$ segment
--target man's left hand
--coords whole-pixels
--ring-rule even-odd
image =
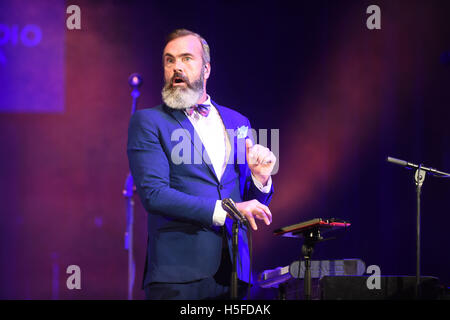
[[[265,186],[267,183],[275,165],[277,159],[273,153],[267,148],[259,144],[253,145],[253,142],[247,138],[246,141],[246,152],[247,162],[252,173],[255,178],[259,181]]]

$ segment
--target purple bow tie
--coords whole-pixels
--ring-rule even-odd
[[[209,113],[210,109],[210,105],[204,104],[199,104],[192,107],[187,108],[186,110],[189,116],[191,116],[194,111],[205,117],[207,117]]]

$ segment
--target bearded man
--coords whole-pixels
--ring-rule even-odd
[[[272,222],[272,214],[267,206],[272,198],[273,190],[271,174],[277,159],[269,149],[253,143],[252,136],[247,134],[250,127],[248,119],[236,111],[219,105],[213,101],[206,91],[206,83],[211,73],[210,52],[207,42],[198,34],[185,29],[177,29],[168,36],[163,52],[164,84],[162,91],[163,105],[137,111],[130,120],[127,147],[130,169],[141,201],[148,214],[148,230],[147,253],[143,284],[147,299],[227,299],[230,295],[231,255],[231,235],[232,219],[222,207],[222,199],[231,198],[252,229],[257,230],[256,220],[263,220],[267,226]],[[246,285],[252,281],[249,277],[249,252],[245,228],[239,228],[239,253],[237,257],[237,271],[239,282],[239,297],[244,298]],[[243,143],[245,148],[238,148]]]

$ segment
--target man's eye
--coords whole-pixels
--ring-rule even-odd
[[[167,58],[166,61],[166,63],[172,63],[175,61],[171,58]]]
[[[193,59],[190,57],[184,57],[184,61],[190,61]]]

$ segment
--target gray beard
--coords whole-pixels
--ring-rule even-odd
[[[169,107],[175,109],[186,109],[195,105],[201,97],[203,93],[203,90],[199,91],[189,88],[170,88],[164,87],[162,91],[162,99],[165,104]]]
[[[187,88],[173,87],[171,82],[166,83],[161,92],[163,102],[169,107],[175,109],[186,109],[195,105],[202,96],[204,91],[203,86],[203,76],[200,76],[200,78],[192,83],[193,84],[187,83]]]

